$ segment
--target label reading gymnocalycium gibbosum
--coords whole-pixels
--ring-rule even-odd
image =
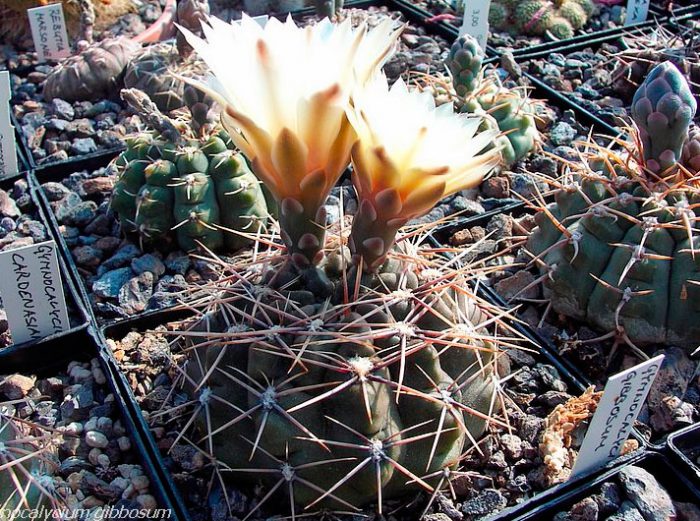
[[[459,31],[460,36],[467,34],[475,38],[481,47],[485,49],[487,44],[489,29],[488,17],[490,8],[491,0],[464,0],[464,17],[462,25]]]
[[[0,74],[0,179],[15,175],[18,171],[18,167],[16,149],[16,139],[14,129],[11,123],[10,116],[10,101],[11,93],[9,72],[3,70]]]
[[[625,26],[646,21],[648,15],[650,0],[628,0],[626,10]]]
[[[13,343],[18,344],[39,340],[48,336],[66,331],[71,328],[64,295],[55,241],[45,242],[7,251],[0,252],[0,295],[7,317]]]
[[[71,56],[70,43],[68,39],[63,11],[61,2],[49,5],[33,8],[27,10],[34,43],[38,59],[41,62],[48,60],[58,60]]]
[[[628,438],[638,415],[664,359],[664,355],[660,355],[609,378],[578,454],[571,476],[581,475],[602,467],[620,455],[623,445]]]

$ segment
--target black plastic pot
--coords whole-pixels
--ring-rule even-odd
[[[558,485],[539,493],[520,504],[508,508],[488,518],[489,521],[501,521],[510,520],[550,498],[556,497],[576,484],[581,484],[606,469],[612,469],[645,452],[645,443],[640,437],[635,436],[641,447],[633,453],[617,459],[605,467],[578,478],[574,482]],[[161,474],[161,479],[170,489],[174,504],[179,505],[187,516],[186,506],[169,473],[156,443],[140,413],[140,408],[124,374],[117,369],[117,383],[120,387],[124,397],[136,412],[137,419],[141,424],[140,428],[144,434],[143,441]],[[107,339],[121,339],[132,331],[144,332],[155,328],[168,322],[193,316],[191,311],[179,311],[171,310],[100,328],[99,336],[105,350],[109,349],[106,345]],[[510,325],[525,338],[530,340],[533,345],[523,344],[534,348],[536,352],[530,353],[537,362],[554,366],[572,394],[583,392],[587,388],[559,359],[547,349],[540,348],[537,337],[514,321],[509,321]],[[481,297],[488,299],[488,294],[482,288],[476,288]]]
[[[37,190],[36,182],[31,173],[18,176],[0,181],[0,187],[4,190],[11,190],[14,182],[21,178],[27,181],[30,196],[36,213],[36,217],[46,228],[49,239],[53,239],[56,243],[59,251],[58,260],[62,278],[62,283],[67,306],[69,311],[70,329],[62,333],[55,334],[38,341],[12,345],[6,348],[0,349],[0,353],[10,353],[23,350],[35,345],[44,345],[87,329],[89,322],[89,315],[78,289],[73,280],[69,275],[70,269],[68,263],[62,254],[60,243],[62,239],[56,236],[56,230],[53,226],[42,205]]]
[[[700,487],[700,423],[696,423],[669,436],[668,441],[671,457],[678,462],[680,467],[697,486]]]
[[[479,215],[456,220],[452,223],[437,227],[433,232],[430,238],[437,247],[448,243],[450,237],[459,230],[477,226],[485,228],[491,219],[498,214],[506,213],[514,217],[518,217],[528,212],[527,206],[523,204],[504,207]],[[521,320],[513,324],[522,334],[531,339],[533,343],[540,346],[578,381],[583,383],[587,387],[596,383],[577,365],[559,354],[558,349],[547,339],[540,335],[536,329]],[[493,304],[505,310],[513,308],[491,285],[482,284],[478,288],[482,297]],[[650,449],[661,451],[665,449],[666,445],[665,437],[656,441],[647,440],[641,433],[635,430],[635,438],[644,442]]]
[[[107,385],[114,396],[118,412],[133,444],[132,448],[149,479],[151,491],[159,503],[158,507],[170,511],[170,517],[164,518],[174,521],[182,519],[174,507],[166,486],[162,482],[143,440],[143,435],[138,429],[133,410],[128,407],[121,388],[116,384],[115,377],[116,368],[108,353],[97,343],[87,327],[68,335],[57,338],[48,339],[41,343],[28,346],[22,349],[4,350],[0,351],[0,366],[4,374],[16,373],[46,377],[66,368],[67,364],[72,361],[88,361],[96,357],[107,379]]]
[[[599,486],[614,479],[620,474],[620,461],[613,465],[609,465],[604,473],[586,483],[580,483],[575,486],[570,485],[563,487],[559,494],[550,496],[546,502],[541,502],[519,517],[515,518],[515,521],[534,521],[551,520],[559,512],[568,510],[577,502],[596,493]],[[659,453],[647,453],[640,456],[633,457],[625,461],[625,466],[635,465],[648,471],[657,479],[659,483],[669,494],[674,501],[687,502],[696,505],[700,504],[700,490],[690,481],[678,472],[668,459]]]

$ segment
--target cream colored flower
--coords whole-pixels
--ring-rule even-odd
[[[360,207],[353,226],[351,248],[361,257],[366,268],[375,270],[384,259],[395,239],[396,231],[409,220],[429,212],[439,200],[458,191],[476,186],[501,161],[500,152],[495,148],[485,151],[498,138],[497,130],[478,133],[482,118],[454,113],[452,105],[446,104],[436,108],[433,96],[427,92],[410,91],[402,80],[398,80],[390,89],[383,73],[353,95],[353,108],[347,113],[359,139],[352,149],[353,179],[359,198]]]
[[[264,28],[245,15],[240,24],[227,24],[213,17],[204,28],[204,40],[183,29],[188,41],[210,67],[214,77],[206,90],[223,105],[222,122],[230,133],[234,142],[250,160],[256,174],[268,187],[280,204],[280,222],[288,249],[301,264],[305,261],[298,254],[315,263],[323,241],[323,215],[317,215],[329,192],[349,163],[350,150],[357,137],[345,116],[350,94],[369,80],[391,53],[400,30],[388,19],[369,32],[365,24],[353,30],[349,20],[337,25],[326,19],[315,25],[300,29],[290,17],[284,22],[271,18]]]

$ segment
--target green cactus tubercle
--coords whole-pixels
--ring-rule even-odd
[[[113,191],[111,207],[119,217],[124,230],[139,234],[141,242],[162,250],[176,245],[185,252],[205,248],[212,251],[235,251],[251,243],[251,239],[236,233],[255,234],[261,230],[267,215],[265,200],[257,179],[249,169],[242,155],[236,153],[228,135],[222,131],[203,140],[190,140],[182,145],[175,145],[155,134],[143,134],[127,141],[127,148],[112,164],[119,176]]]

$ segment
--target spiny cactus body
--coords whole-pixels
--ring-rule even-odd
[[[501,87],[495,80],[485,78],[482,69],[484,53],[474,38],[468,35],[463,35],[454,42],[444,63],[451,74],[453,87],[459,98],[460,110],[467,113],[473,113],[491,116],[485,118],[483,125],[497,127],[503,134],[498,140],[506,166],[511,166],[516,162],[526,157],[533,151],[540,137],[534,119],[535,111],[534,105],[518,91]]]
[[[527,0],[515,2],[508,0],[495,0],[491,5],[489,16],[489,23],[493,29],[505,31],[521,35],[531,35],[542,36],[548,33],[559,40],[574,37],[575,31],[584,27],[594,10],[594,6],[591,0]]]
[[[192,57],[182,58],[174,45],[167,43],[161,43],[149,47],[128,63],[124,75],[124,87],[129,88],[134,88],[144,91],[158,107],[161,111],[168,112],[186,106],[184,94],[187,86],[181,77],[202,77],[206,72],[206,66],[199,60]]]
[[[103,40],[95,44],[78,54],[64,60],[48,75],[43,88],[43,97],[47,101],[57,98],[69,101],[93,100],[110,97],[116,93],[120,84],[125,67],[140,48],[140,44],[125,38]]]
[[[244,480],[256,482],[261,478],[271,488],[281,481],[297,506],[352,510],[378,502],[380,513],[383,500],[434,487],[481,435],[496,406],[495,361],[498,345],[482,324],[488,317],[473,298],[463,293],[464,276],[437,259],[428,262],[425,251],[412,251],[411,260],[389,259],[378,272],[356,279],[357,270],[343,268],[351,264],[347,249],[329,254],[315,272],[291,277],[284,290],[272,291],[265,282],[280,273],[273,264],[261,283],[226,289],[227,301],[217,306],[190,330],[182,331],[190,354],[186,378],[194,400],[201,404],[200,426],[205,430],[202,446]],[[360,291],[347,303],[346,284]]]
[[[607,150],[594,153],[585,166],[575,172],[574,182],[564,185],[548,208],[537,215],[537,225],[526,246],[542,270],[545,292],[556,312],[584,321],[614,337],[617,341],[635,345],[655,343],[671,343],[695,348],[700,340],[700,242],[695,226],[700,212],[700,189],[693,166],[697,144],[687,146],[687,163],[680,169],[669,162],[682,156],[677,144],[687,135],[689,122],[695,112],[695,102],[691,96],[678,94],[687,89],[678,70],[670,64],[662,64],[655,69],[640,89],[636,114],[642,142],[628,145],[632,153],[623,155]],[[652,99],[641,100],[653,91]]]
[[[50,459],[44,456],[44,448],[49,446],[52,438],[50,434],[28,423],[18,421],[14,416],[14,405],[7,406],[0,403],[0,470],[0,519],[8,521],[19,517],[22,512],[38,509],[43,505],[47,509],[58,506],[51,481],[51,476],[56,466]],[[36,519],[49,519],[49,512]]]
[[[201,249],[235,251],[252,242],[239,233],[257,234],[265,223],[267,212],[264,197],[258,182],[241,155],[237,154],[227,132],[215,129],[196,136],[191,132],[186,139],[172,123],[170,127],[160,127],[159,131],[142,134],[127,140],[127,149],[112,162],[119,176],[113,191],[111,207],[117,214],[125,231],[137,233],[143,245],[167,250],[175,244],[185,251]],[[161,113],[164,122],[170,122]]]

